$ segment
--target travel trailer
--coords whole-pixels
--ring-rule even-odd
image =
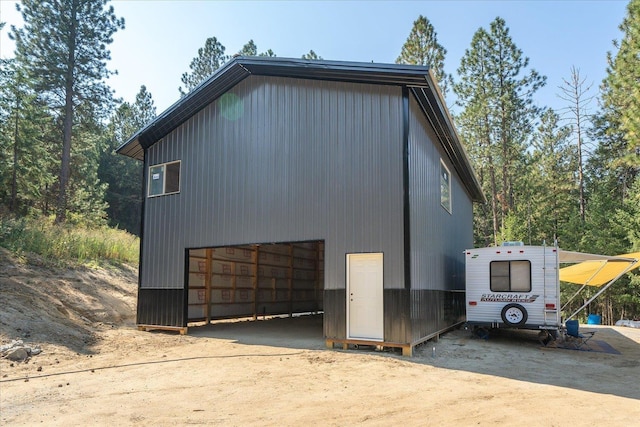
[[[501,246],[465,250],[466,288],[466,306],[467,324],[478,337],[487,337],[491,328],[513,328],[538,330],[540,339],[545,345],[549,340],[557,338],[564,329],[564,322],[574,318],[594,300],[628,272],[640,267],[640,252],[611,256],[561,250],[556,246],[527,246],[520,242],[506,242]],[[586,286],[599,287],[598,291],[584,302],[576,311],[568,312],[569,303],[581,293]],[[580,285],[579,289],[560,306],[560,281]]]
[[[465,250],[466,264],[466,302],[467,324],[480,334],[488,333],[487,328],[516,328],[546,331],[555,336],[562,325],[560,306],[559,265],[559,250],[557,246],[527,246],[520,242],[506,242],[501,246]]]

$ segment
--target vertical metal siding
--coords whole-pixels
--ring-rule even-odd
[[[209,105],[148,150],[148,165],[181,159],[181,192],[177,194],[147,199],[145,208],[145,240],[141,277],[142,288],[183,288],[184,248],[228,245],[259,242],[325,240],[325,289],[343,289],[345,285],[345,253],[379,251],[385,253],[385,288],[402,288],[404,283],[402,251],[402,208],[401,91],[400,87],[252,76],[230,90],[240,102],[242,115],[236,119],[224,117],[220,100]]]
[[[412,319],[410,309],[410,301],[411,295],[409,290],[405,289],[385,289],[383,298],[384,302],[384,340],[388,342],[401,343],[412,343]]]
[[[464,299],[463,294],[457,295],[451,290],[464,290],[464,256],[463,251],[473,243],[472,217],[472,203],[451,163],[442,150],[435,134],[426,121],[415,99],[411,96],[410,109],[410,207],[411,229],[411,310],[413,322],[412,334],[414,341],[439,330],[456,322],[461,317],[459,299]],[[441,158],[447,166],[451,175],[451,188],[452,212],[450,213],[440,205],[440,162]],[[445,309],[445,304],[452,307],[455,312]]]
[[[410,149],[411,239],[412,289],[426,289],[439,290],[464,289],[464,256],[463,251],[473,243],[472,214],[472,201],[465,191],[455,170],[440,148],[435,135],[420,112],[417,103],[411,98]],[[440,203],[440,159],[445,162],[451,174],[451,187],[452,213],[445,210]]]
[[[186,317],[184,293],[183,289],[148,289],[140,288],[138,292],[137,317],[137,323],[147,325],[157,325],[182,327],[186,326]]]
[[[326,338],[331,338],[346,339],[346,289],[336,289],[326,290],[325,288],[323,298],[323,303],[325,314],[323,317],[323,324],[324,334]],[[327,315],[327,313],[331,313],[331,315]]]

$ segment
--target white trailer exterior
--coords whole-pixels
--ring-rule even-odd
[[[466,301],[467,323],[475,327],[504,328],[513,328],[557,331],[561,326],[559,274],[559,249],[554,246],[526,246],[519,242],[506,242],[504,246],[472,249],[465,250],[466,266]]]

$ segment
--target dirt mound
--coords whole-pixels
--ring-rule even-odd
[[[0,330],[0,339],[3,343],[15,339],[70,351],[76,353],[92,353],[92,346],[100,337],[99,331],[117,326],[134,325],[137,283],[137,270],[127,266],[99,268],[80,267],[64,268],[49,266],[36,256],[31,255],[21,260],[0,247]]]

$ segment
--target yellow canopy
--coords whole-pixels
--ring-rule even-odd
[[[561,281],[592,286],[601,286],[634,269],[640,267],[640,252],[625,254],[614,257],[595,255],[590,258],[588,254],[581,254],[585,260],[576,264],[559,269],[559,277]],[[580,257],[573,256],[565,258],[567,263],[569,259],[575,260]],[[561,253],[559,261],[563,262],[563,257]],[[567,253],[573,255],[578,253]]]

